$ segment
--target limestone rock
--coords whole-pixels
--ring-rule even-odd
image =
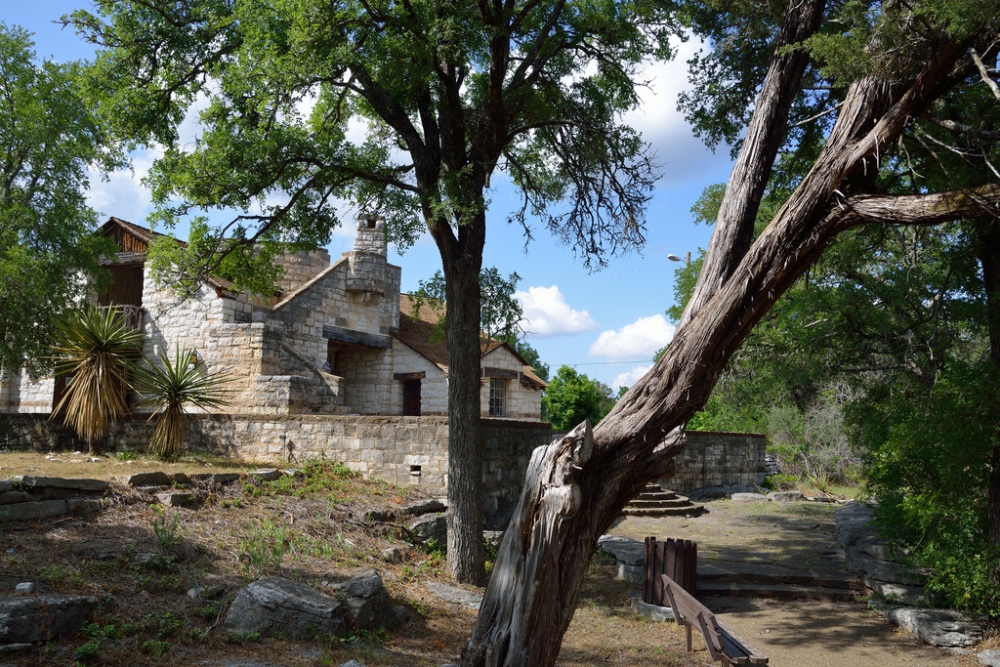
[[[160,471],[137,473],[125,477],[124,484],[132,488],[141,487],[170,486],[172,482],[171,478],[165,473]]]
[[[899,608],[890,610],[886,614],[888,619],[918,637],[925,642],[940,647],[965,647],[974,645],[983,639],[984,625],[959,612],[952,610],[920,609],[916,608]]]
[[[803,501],[805,498],[804,494],[794,489],[793,491],[785,491],[771,492],[767,494],[767,498],[772,501],[779,502],[796,502]]]
[[[196,500],[194,495],[188,492],[178,491],[156,493],[156,498],[164,505],[172,507],[185,507],[195,504]]]
[[[632,610],[650,620],[657,622],[665,622],[675,620],[675,616],[672,608],[668,606],[661,606],[647,603],[642,601],[641,597],[631,597],[630,600]]]
[[[323,594],[308,586],[278,577],[267,577],[250,584],[241,590],[232,603],[226,615],[225,627],[241,632],[258,632],[265,636],[279,633],[289,638],[307,640],[321,636],[345,634],[349,629],[344,617],[344,610],[336,598]]]
[[[15,486],[32,489],[41,488],[52,488],[86,492],[103,492],[109,488],[109,483],[103,480],[91,479],[69,479],[50,477],[28,476],[14,476],[9,479]]]
[[[769,501],[769,497],[758,493],[732,493],[731,500],[735,502],[765,502]]]
[[[922,586],[909,586],[892,582],[885,582],[876,580],[865,576],[864,581],[865,585],[877,594],[881,598],[894,603],[909,606],[928,605],[929,599]]]
[[[12,504],[26,502],[34,500],[32,496],[25,492],[21,491],[6,491],[4,492],[0,492],[0,505]]]
[[[478,610],[482,602],[483,594],[469,591],[459,588],[435,582],[430,582],[427,586],[429,592],[436,597],[447,602],[462,605],[474,610]]]
[[[190,476],[190,478],[198,482],[210,485],[225,485],[236,481],[241,477],[236,473],[198,473]]]
[[[381,551],[381,557],[383,561],[391,563],[398,563],[402,561],[402,555],[399,549],[395,547],[391,547]]]
[[[417,540],[424,544],[428,544],[431,540],[435,541],[438,547],[443,549],[447,543],[447,522],[445,513],[436,513],[423,516],[410,523],[409,528],[414,534]]]
[[[0,599],[0,645],[7,644],[33,643],[76,632],[89,617],[97,599],[92,596],[58,595],[53,594],[35,596]]]
[[[991,650],[983,651],[977,654],[977,656],[980,662],[988,667],[1000,667],[1000,649],[995,649]]]
[[[343,664],[339,667],[366,667],[361,663],[353,659]]]
[[[38,520],[62,516],[67,513],[67,505],[65,500],[45,500],[34,502],[25,502],[7,505],[0,505],[0,522],[13,521]]]
[[[347,610],[357,627],[371,631],[386,626],[386,619],[390,618],[390,607],[388,593],[379,574],[374,570],[368,570],[342,583],[333,586],[338,598]]]
[[[32,582],[24,582],[16,584],[15,589],[16,592],[23,595],[29,595],[35,592],[35,584]]]
[[[447,505],[439,499],[425,499],[416,501],[403,506],[400,510],[401,514],[416,516],[421,516],[427,514],[447,511]]]
[[[282,471],[275,469],[259,469],[246,472],[246,476],[252,479],[256,479],[262,481],[273,481],[279,479],[282,475]]]

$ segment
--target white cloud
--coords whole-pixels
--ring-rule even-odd
[[[614,377],[610,384],[613,390],[617,392],[618,388],[623,386],[629,388],[642,377],[652,368],[653,364],[634,366],[631,370],[621,373]]]
[[[672,340],[675,330],[674,325],[670,324],[661,313],[653,316],[641,318],[617,330],[602,331],[589,350],[589,355],[615,360],[633,359],[637,357],[651,358],[657,351]]]
[[[699,40],[692,38],[685,42],[676,44],[677,54],[670,62],[650,61],[640,75],[640,79],[649,82],[647,87],[639,89],[640,107],[624,115],[624,121],[641,132],[644,139],[652,144],[657,156],[657,162],[662,165],[661,173],[665,182],[673,183],[698,180],[707,171],[716,165],[729,163],[728,148],[721,145],[714,154],[693,134],[689,125],[677,107],[677,95],[691,87],[687,79],[687,61],[704,46]]]
[[[580,311],[572,309],[565,301],[565,297],[557,286],[550,287],[529,287],[528,291],[516,291],[514,296],[520,303],[524,312],[522,327],[529,333],[539,336],[548,336],[578,333],[593,330],[598,326],[586,310]]]
[[[157,148],[148,150],[136,151],[132,156],[132,168],[112,172],[105,181],[100,174],[92,171],[88,171],[89,185],[86,202],[103,217],[114,216],[139,224],[144,224],[144,220],[151,208],[151,192],[142,182],[149,172],[155,160],[163,154],[162,149]]]

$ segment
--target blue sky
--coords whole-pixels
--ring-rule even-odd
[[[697,46],[684,44],[677,62],[651,64],[647,74],[652,81],[650,89],[643,92],[643,107],[626,118],[655,148],[662,171],[647,213],[647,242],[644,251],[610,259],[607,269],[589,273],[572,251],[539,228],[526,250],[521,228],[506,225],[507,214],[519,201],[510,185],[500,182],[491,194],[484,266],[495,266],[505,275],[516,271],[521,277],[518,294],[526,313],[527,340],[554,371],[564,363],[613,387],[632,384],[651,364],[652,354],[671,339],[673,331],[663,312],[672,304],[676,264],[667,259],[668,253],[681,256],[707,246],[711,228],[693,224],[690,208],[707,185],[727,181],[732,165],[725,146],[712,153],[697,140],[676,109],[676,95],[687,86],[684,60]],[[5,3],[2,20],[9,25],[18,24],[33,32],[38,56],[60,61],[90,57],[93,51],[70,30],[53,23],[63,14],[89,4],[84,0],[43,0],[39,2]],[[115,216],[141,224],[149,212],[149,197],[140,181],[156,155],[146,152],[133,154],[133,170],[113,174],[108,182],[91,181],[90,203],[105,216]],[[441,267],[433,241],[427,235],[402,255],[390,249],[390,260],[402,267],[403,291],[411,291]],[[329,245],[333,257],[351,248],[354,227],[349,222]]]

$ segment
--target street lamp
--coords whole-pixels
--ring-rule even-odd
[[[678,262],[682,261],[681,257],[671,253],[667,255],[667,259],[671,261]],[[684,260],[687,266],[689,265],[691,260],[691,255],[690,251],[688,251]]]

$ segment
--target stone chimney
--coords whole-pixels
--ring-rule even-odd
[[[359,216],[354,251],[359,252],[376,254],[387,257],[387,242],[385,234],[385,224],[383,219],[373,214],[363,214]]]

